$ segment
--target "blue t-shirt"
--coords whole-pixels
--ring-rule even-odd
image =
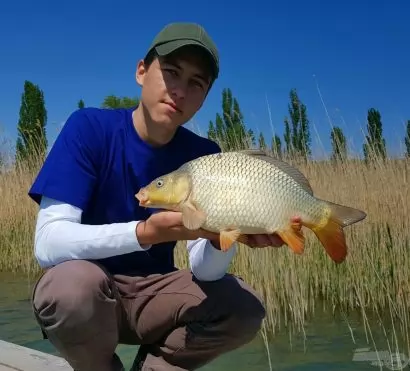
[[[181,126],[170,143],[157,149],[141,140],[133,125],[132,116],[133,109],[109,109],[85,108],[76,111],[70,116],[59,135],[29,191],[29,195],[35,202],[40,203],[42,195],[72,204],[83,210],[82,223],[94,225],[127,222],[147,219],[155,210],[140,207],[135,197],[137,191],[157,177],[176,169],[185,162],[203,155],[220,152],[220,148],[215,142],[200,136]],[[112,273],[125,273],[138,272],[143,274],[156,273],[164,273],[175,270],[173,252],[176,241],[153,246],[144,253],[138,252],[102,259],[98,261]]]

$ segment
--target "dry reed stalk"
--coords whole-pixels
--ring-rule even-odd
[[[345,311],[359,307],[363,310],[372,309],[380,313],[386,310],[395,318],[399,319],[402,327],[407,329],[409,305],[410,281],[410,267],[408,251],[410,246],[410,223],[405,212],[410,209],[410,188],[407,183],[410,172],[410,160],[388,160],[369,166],[358,160],[350,160],[343,164],[334,164],[328,161],[301,163],[297,167],[308,177],[317,196],[326,199],[366,210],[368,215],[366,220],[345,230],[349,246],[349,256],[344,264],[337,266],[333,264],[310,231],[306,231],[307,242],[305,254],[297,257],[286,247],[278,249],[270,248],[253,250],[241,245],[231,267],[231,272],[236,273],[257,289],[265,301],[268,311],[266,322],[272,332],[284,325],[299,329],[303,326],[306,316],[314,311],[318,304],[332,310],[338,307]],[[0,271],[15,271],[37,275],[40,271],[33,257],[33,237],[37,207],[27,196],[27,192],[36,174],[37,165],[17,168],[13,168],[0,175],[0,193],[2,200],[0,207],[0,234],[1,238]],[[176,249],[176,265],[183,268],[188,265],[186,252],[182,241]]]

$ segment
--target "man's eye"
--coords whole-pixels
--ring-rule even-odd
[[[192,85],[198,87],[196,88],[204,89],[204,88],[203,84],[199,81],[195,80],[191,80],[191,83]]]
[[[174,76],[177,76],[177,71],[176,71],[172,69],[165,69],[166,72]]]

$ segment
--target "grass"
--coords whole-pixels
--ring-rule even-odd
[[[410,208],[410,188],[407,183],[410,177],[410,160],[390,159],[367,166],[361,161],[352,159],[343,164],[334,164],[329,161],[311,162],[297,166],[308,178],[316,195],[321,198],[363,209],[368,215],[365,221],[347,228],[346,232],[349,249],[349,254],[345,263],[340,265],[334,265],[312,233],[306,229],[306,252],[301,256],[294,255],[287,246],[280,248],[251,249],[241,245],[230,269],[256,288],[265,301],[268,311],[265,330],[272,336],[282,325],[301,331],[307,318],[318,309],[346,313],[353,310],[361,312],[366,325],[369,312],[376,318],[391,322],[406,339],[410,306],[410,260],[408,252],[410,247],[410,223],[406,213]],[[12,168],[0,175],[0,192],[2,199],[0,206],[0,234],[1,238],[0,271],[12,271],[36,276],[40,271],[33,257],[33,236],[37,207],[27,196],[27,192],[35,176],[36,172],[27,167]],[[178,267],[187,267],[187,256],[183,243],[179,243],[175,253]]]
[[[410,247],[410,223],[407,217],[407,210],[410,210],[410,187],[406,184],[410,176],[410,161],[402,160],[391,160],[368,167],[361,161],[352,160],[344,164],[335,165],[330,162],[312,162],[298,167],[309,179],[317,197],[366,210],[368,216],[364,221],[345,229],[349,250],[349,254],[345,263],[338,265],[333,264],[311,231],[305,230],[307,240],[305,253],[301,256],[294,255],[288,247],[259,249],[250,249],[242,245],[232,264],[231,271],[239,275],[256,288],[265,300],[268,310],[267,326],[273,332],[282,325],[289,325],[301,330],[308,314],[313,313],[319,304],[327,310],[368,310],[387,319],[390,314],[404,323],[408,320],[410,284],[410,261],[408,252]],[[186,255],[181,245],[177,251],[177,258],[180,266],[187,266]]]

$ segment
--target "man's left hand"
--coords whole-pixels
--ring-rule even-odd
[[[270,235],[266,234],[256,234],[252,235],[246,235],[246,245],[252,248],[256,248],[273,247],[280,247],[284,245],[284,241],[281,239],[279,235],[275,234]]]
[[[270,235],[268,234],[262,234],[246,235],[247,240],[246,245],[252,248],[274,247],[278,248],[284,245],[286,243],[282,239],[278,234],[275,233]],[[291,223],[296,224],[300,224],[301,229],[301,217],[294,217],[291,219]]]
[[[245,244],[251,248],[257,248],[274,247],[278,248],[283,246],[285,243],[280,236],[276,233],[273,234],[248,234],[243,236],[247,239],[246,240]],[[301,217],[293,217],[290,222],[294,224],[298,224],[301,229]],[[211,240],[212,243],[215,248],[220,249],[219,237]]]

